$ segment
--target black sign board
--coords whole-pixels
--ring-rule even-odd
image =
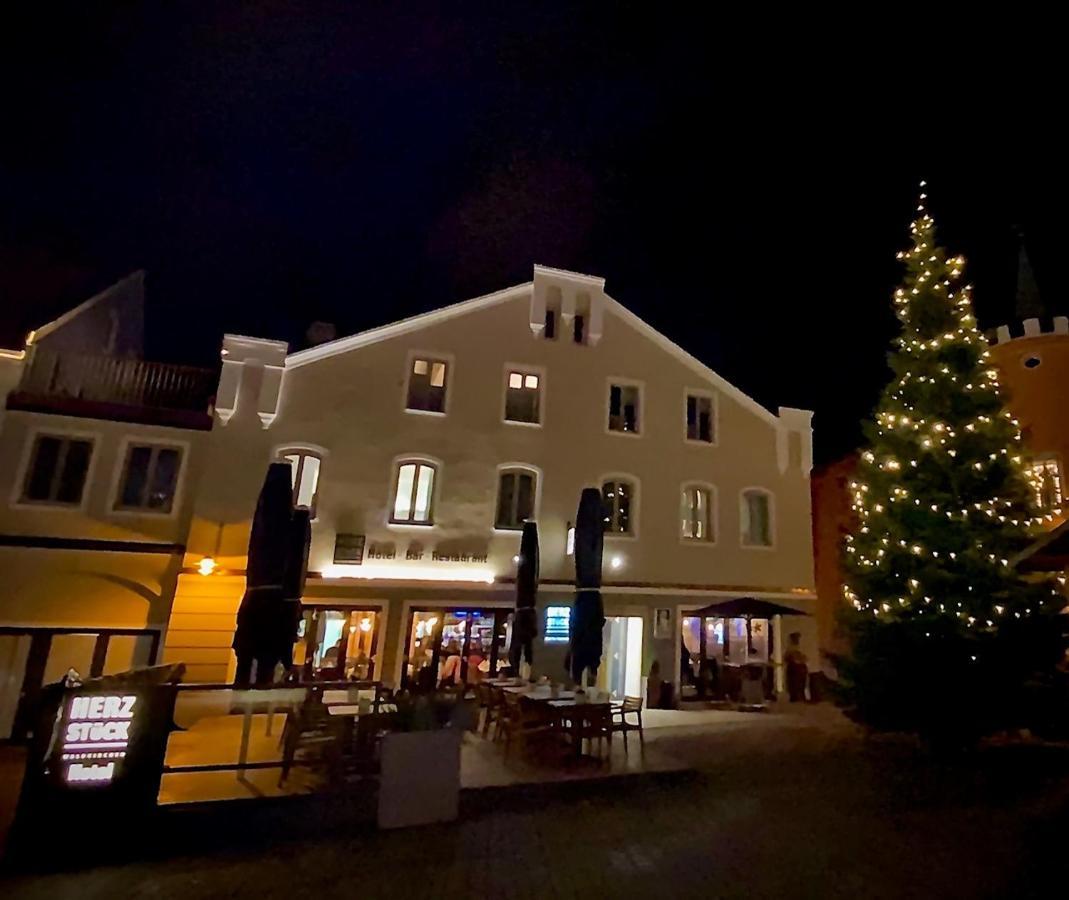
[[[362,564],[364,553],[366,536],[361,534],[340,533],[336,535],[333,561],[337,564]]]

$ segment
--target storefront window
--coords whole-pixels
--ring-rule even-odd
[[[499,674],[507,662],[507,610],[456,609],[413,611],[410,619],[404,677],[405,686],[411,689],[427,691],[474,683],[484,678]]]
[[[378,611],[367,609],[326,609],[312,608],[305,612],[295,649],[294,662],[296,666],[303,667],[306,677],[323,680],[374,680],[376,673]]]

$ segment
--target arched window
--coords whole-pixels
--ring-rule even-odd
[[[612,476],[602,482],[603,520],[605,534],[635,535],[636,504],[637,494],[633,480],[620,476]]]
[[[522,529],[525,520],[534,518],[537,486],[537,473],[529,468],[511,467],[499,471],[498,489],[495,520],[495,529]]]
[[[741,541],[743,546],[762,547],[769,547],[773,545],[774,526],[771,495],[768,491],[758,488],[748,488],[741,493]]]
[[[681,495],[681,536],[685,541],[710,542],[715,541],[715,491],[708,486],[697,484],[690,484],[682,486]]]
[[[404,524],[433,525],[433,511],[437,466],[433,463],[423,460],[402,460],[397,464],[391,518],[391,522]]]
[[[318,486],[322,460],[320,455],[307,449],[293,448],[284,448],[279,451],[279,459],[290,463],[293,488],[293,502],[296,507],[309,509],[311,518],[315,517]]]

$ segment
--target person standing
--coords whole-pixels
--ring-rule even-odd
[[[801,633],[797,632],[789,634],[790,645],[785,655],[787,688],[790,702],[806,702],[806,686],[808,678],[807,658],[800,646]]]

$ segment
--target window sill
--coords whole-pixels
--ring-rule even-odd
[[[403,530],[419,530],[426,531],[434,529],[436,527],[434,522],[421,523],[417,522],[413,522],[393,521],[391,520],[386,523],[388,528]]]
[[[130,508],[126,507],[118,508],[113,508],[109,510],[109,515],[120,517],[137,517],[146,516],[161,519],[173,518],[176,514],[176,509],[173,504],[171,509],[166,511],[143,508]]]
[[[48,501],[37,501],[17,500],[9,504],[10,508],[21,510],[54,511],[79,512],[85,512],[87,504],[83,501],[76,504]]]
[[[626,431],[607,428],[606,433],[610,435],[614,435],[631,438],[641,438],[644,434],[640,431]]]
[[[684,546],[712,548],[717,546],[717,542],[715,539],[711,540],[691,538],[680,538],[680,544]]]
[[[702,447],[715,447],[718,445],[716,440],[705,441],[705,440],[690,438],[689,437],[684,439],[684,444]]]
[[[437,418],[445,418],[448,414],[444,411],[425,410],[417,409],[411,409],[406,407],[403,411],[407,414]]]
[[[504,419],[502,424],[531,428],[541,428],[543,424],[542,422],[531,422],[516,420]]]
[[[604,540],[636,541],[638,537],[637,533],[605,532],[603,536]]]
[[[776,550],[775,544],[758,544],[740,543],[741,549],[747,550],[768,551]]]

